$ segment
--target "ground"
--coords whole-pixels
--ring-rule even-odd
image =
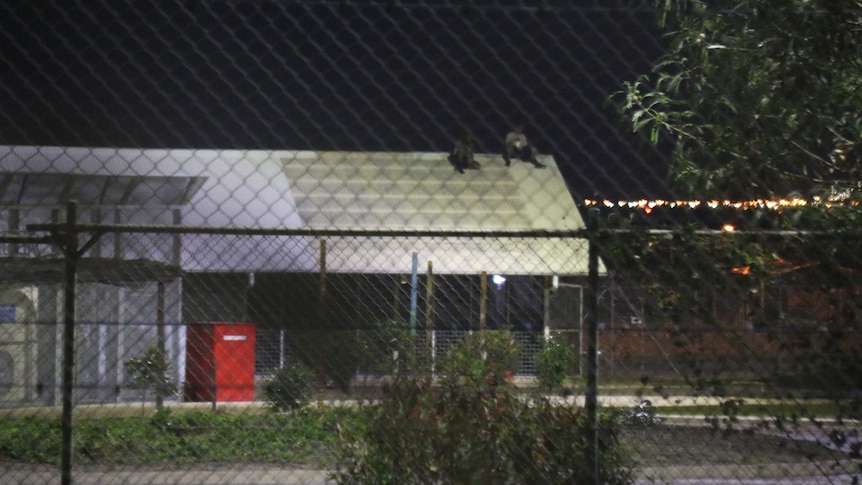
[[[768,432],[749,433],[737,432],[726,434],[711,431],[707,426],[676,426],[664,424],[625,431],[621,437],[622,442],[631,451],[634,461],[638,464],[636,476],[640,478],[668,479],[710,477],[737,478],[812,476],[859,472],[859,460],[850,458],[847,453],[831,450],[811,440],[793,440]]]
[[[629,429],[622,434],[621,439],[639,465],[634,472],[639,483],[667,483],[675,480],[705,478],[732,479],[734,483],[744,483],[736,479],[751,478],[765,478],[812,477],[847,474],[858,470],[858,464],[844,453],[834,451],[811,441],[789,440],[773,434],[714,433],[707,427],[700,425],[677,426],[666,424]],[[204,464],[181,468],[171,467],[104,467],[100,469],[76,469],[73,474],[76,484],[112,484],[116,483],[225,485],[230,484],[328,484],[326,471],[300,468],[288,468],[257,464],[217,465]],[[57,467],[45,465],[0,463],[0,475],[4,482],[31,485],[60,483],[60,473]],[[846,483],[840,479],[830,483]]]

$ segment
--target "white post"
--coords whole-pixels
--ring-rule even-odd
[[[279,332],[279,368],[283,368],[285,364],[285,332],[283,328]]]

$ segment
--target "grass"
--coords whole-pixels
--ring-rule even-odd
[[[319,411],[313,407],[294,412],[279,414],[269,412],[265,406],[221,407],[214,413],[205,402],[200,406],[184,405],[154,415],[151,407],[79,406],[75,412],[73,446],[75,466],[102,469],[117,467],[168,469],[207,466],[230,467],[250,464],[325,469],[332,469],[339,444],[339,427],[362,426],[362,412],[350,407],[326,407]],[[673,477],[674,473],[691,474],[684,467],[749,466],[761,469],[777,464],[853,463],[847,454],[828,449],[812,440],[793,439],[776,431],[777,417],[796,431],[805,429],[825,435],[829,428],[849,429],[848,422],[836,422],[835,418],[858,418],[860,401],[769,399],[754,394],[755,385],[741,385],[733,388],[735,397],[691,400],[698,404],[660,405],[675,399],[655,399],[653,411],[659,416],[690,416],[694,419],[664,420],[663,424],[650,426],[625,426],[620,433],[620,443],[636,468]],[[32,409],[26,418],[20,409],[0,413],[0,462],[59,465],[61,445],[60,421],[55,409]],[[600,389],[600,396],[642,396],[667,394],[690,395],[691,388],[673,382],[651,383],[618,382]],[[518,390],[528,395],[544,393],[530,382],[518,383]],[[721,476],[750,476],[752,468]],[[576,382],[572,382],[574,395],[583,395]],[[831,423],[821,430],[812,424]],[[344,397],[339,394],[323,396],[332,399]],[[715,471],[707,471],[707,476],[718,476]],[[736,423],[729,417],[746,419]]]
[[[264,413],[235,415],[205,411],[196,411],[174,414],[169,411],[152,417],[119,417],[79,419],[75,421],[73,450],[75,466],[101,467],[122,466],[143,466],[176,467],[205,464],[232,465],[252,463],[280,466],[298,466],[323,469],[331,467],[334,453],[338,445],[338,427],[361,424],[361,412],[351,408],[331,407],[321,413],[311,408],[286,414]],[[666,423],[661,425],[624,427],[620,435],[622,444],[638,467],[666,467],[699,465],[784,463],[848,459],[848,455],[830,450],[814,442],[788,439],[770,432],[729,431],[700,426],[677,426]],[[57,418],[27,417],[0,420],[0,461],[58,465],[60,454],[60,422]],[[683,409],[673,408],[675,413],[707,414],[716,408],[694,406]],[[752,407],[751,412],[764,412],[765,407]]]
[[[178,465],[201,463],[252,463],[304,465],[325,468],[338,441],[337,426],[356,421],[360,415],[355,411],[339,408],[328,408],[322,414],[310,409],[287,414],[268,413],[264,414],[234,415],[198,411],[173,415],[169,410],[148,418],[134,417],[79,419],[75,421],[73,437],[74,462],[79,465]],[[60,421],[53,418],[28,417],[20,419],[0,421],[0,460],[59,465],[61,444]]]

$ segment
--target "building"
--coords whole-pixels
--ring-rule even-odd
[[[406,285],[410,324],[425,325],[424,316],[417,314],[413,273],[435,275],[435,328],[511,327],[540,331],[554,324],[549,313],[550,281],[586,274],[587,242],[571,237],[541,237],[541,233],[583,230],[584,223],[552,157],[544,157],[545,170],[517,163],[507,169],[497,155],[476,155],[482,170],[456,173],[443,153],[353,153],[298,151],[150,149],[0,146],[0,228],[5,235],[34,235],[33,225],[63,222],[65,202],[77,201],[79,224],[184,228],[188,231],[136,231],[97,233],[78,239],[84,251],[79,263],[76,370],[79,402],[104,402],[131,398],[121,365],[153,342],[159,325],[167,325],[167,345],[181,382],[184,375],[184,323],[204,321],[225,322],[252,320],[261,326],[260,355],[272,347],[273,330],[319,325],[308,301],[315,295],[321,270],[332,276],[327,326],[344,319],[360,322],[401,315],[404,293],[395,292],[384,312],[359,313],[391,281]],[[0,320],[0,402],[58,404],[64,256],[56,246],[7,239],[0,263]],[[483,273],[491,284],[485,314],[473,315]],[[292,288],[293,298],[280,296],[283,288]],[[278,233],[289,229],[311,232],[292,234]],[[471,231],[469,236],[457,236],[456,231]],[[353,317],[335,308],[357,312]],[[270,365],[260,356],[258,366]]]

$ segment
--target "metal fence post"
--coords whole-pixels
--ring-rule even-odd
[[[410,314],[409,329],[411,338],[416,336],[417,319],[418,289],[418,253],[413,251],[412,256],[411,274],[410,287]]]
[[[166,363],[166,339],[165,316],[165,283],[161,280],[157,282],[157,303],[156,308],[157,322],[157,339],[156,344],[157,348],[156,361],[156,366],[159,371],[157,378],[157,382],[155,396],[155,405],[157,410],[161,411],[164,406],[165,383],[167,378]]]
[[[427,356],[431,374],[433,375],[434,371],[434,327],[433,302],[433,266],[431,261],[428,261],[427,265],[425,306],[425,333]]]
[[[479,330],[482,331],[486,330],[486,319],[487,289],[487,273],[483,270],[480,275],[480,290],[479,313]]]
[[[75,331],[76,293],[77,263],[78,256],[77,239],[77,207],[75,202],[69,201],[67,205],[66,224],[62,239],[62,246],[65,261],[64,298],[63,362],[62,369],[62,424],[61,479],[62,485],[71,485],[72,481],[71,471],[72,463],[72,422],[73,404]]]
[[[600,454],[598,443],[599,426],[598,419],[597,381],[598,367],[598,295],[599,291],[598,260],[598,250],[596,238],[598,222],[598,211],[592,208],[588,213],[588,220],[587,224],[589,249],[588,254],[588,269],[586,335],[586,376],[585,409],[587,417],[588,445],[590,464],[594,479],[594,483],[600,484],[599,468]]]
[[[322,413],[324,402],[324,389],[326,385],[326,375],[324,365],[325,356],[321,353],[320,349],[323,349],[323,332],[327,327],[326,323],[327,315],[327,272],[326,267],[327,253],[326,238],[320,238],[319,277],[318,310],[318,328],[313,330],[314,340],[318,350],[315,356],[315,364],[314,362],[316,376],[317,410]]]

